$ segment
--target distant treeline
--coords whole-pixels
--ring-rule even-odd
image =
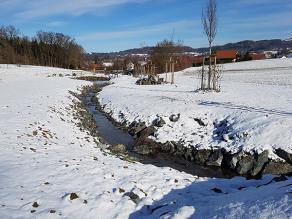
[[[82,47],[76,43],[74,39],[69,36],[59,33],[38,31],[35,37],[30,38],[21,34],[15,27],[11,26],[2,26],[0,29],[0,63],[5,64],[23,64],[36,65],[58,67],[65,68],[69,68],[73,69],[81,67],[84,55],[84,51]]]

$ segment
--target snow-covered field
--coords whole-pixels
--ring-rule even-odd
[[[205,148],[216,147],[225,148],[230,151],[236,152],[241,148],[247,152],[269,150],[271,158],[279,159],[272,151],[281,148],[292,154],[292,59],[278,59],[274,60],[255,61],[227,64],[223,65],[223,70],[220,93],[209,93],[195,92],[199,87],[200,82],[196,73],[199,68],[191,68],[175,74],[175,84],[144,86],[135,85],[136,78],[125,76],[115,79],[114,84],[105,88],[99,95],[100,100],[106,111],[112,115],[115,120],[122,122],[126,120],[129,124],[135,120],[145,121],[149,126],[158,115],[165,120],[166,125],[159,129],[154,139],[159,142],[173,141],[182,143],[187,147]],[[223,138],[216,134],[216,129],[224,120],[226,126],[223,132]],[[178,122],[171,122],[168,117],[173,114],[181,114]],[[206,126],[199,125],[195,118],[203,121]]]
[[[70,70],[28,66],[23,67],[0,65],[0,218],[103,218],[261,218],[291,218],[292,212],[291,184],[292,178],[273,179],[271,175],[264,176],[262,180],[246,180],[240,177],[232,179],[220,179],[200,178],[166,167],[162,168],[124,161],[100,150],[93,141],[92,137],[76,128],[70,106],[74,97],[69,94],[68,89],[73,91],[89,82],[73,80],[68,77],[47,77],[47,75],[72,74]],[[269,129],[272,124],[284,131],[281,135],[283,141],[289,138],[289,129],[291,122],[288,105],[292,102],[287,92],[292,91],[287,84],[273,86],[267,83],[258,88],[269,94],[271,101],[259,99],[267,94],[262,94],[257,90],[258,84],[246,91],[250,97],[245,99],[241,96],[236,103],[236,96],[243,93],[241,88],[251,84],[253,76],[243,77],[245,81],[238,82],[232,75],[224,77],[224,84],[234,81],[230,86],[223,86],[223,94],[210,95],[196,94],[192,92],[197,83],[186,72],[177,77],[178,86],[146,87],[141,92],[132,84],[133,80],[126,78],[119,78],[113,86],[106,89],[102,95],[106,96],[108,101],[111,94],[117,92],[125,95],[124,99],[116,94],[112,96],[111,102],[116,110],[123,110],[129,118],[132,112],[134,117],[148,118],[151,111],[148,105],[150,99],[140,99],[146,95],[157,93],[148,97],[154,101],[150,108],[166,115],[182,109],[191,110],[199,116],[201,107],[209,108],[205,119],[211,120],[216,112],[222,118],[231,112],[237,113],[244,122],[248,116],[254,120],[245,122],[241,127],[233,126],[234,130],[246,127],[248,123],[262,123],[262,127]],[[253,107],[260,106],[265,108],[268,119],[264,120],[264,116],[255,117],[262,114],[261,110],[247,110],[240,114],[237,110],[205,104],[201,105],[199,99],[206,101],[222,101],[221,95],[227,95],[232,104],[241,104],[241,101],[250,101]],[[281,73],[287,83],[292,82],[286,73]],[[139,100],[139,112],[134,112],[134,107]],[[187,86],[182,86],[186,77],[190,78]],[[167,135],[176,138],[179,132]],[[186,127],[194,125],[186,120]],[[165,103],[168,109],[159,106]],[[168,130],[161,130],[160,136]],[[239,88],[229,93],[233,87]],[[260,102],[254,103],[256,96]],[[183,118],[188,118],[187,114],[182,114]],[[272,133],[271,139],[276,137]],[[276,100],[279,105],[272,102]],[[176,105],[175,109],[169,108]],[[132,201],[126,194],[132,197]]]

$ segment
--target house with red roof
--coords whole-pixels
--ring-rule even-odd
[[[215,56],[216,54],[217,62],[219,63],[223,63],[232,62],[236,61],[238,54],[238,52],[237,51],[232,49],[233,50],[220,50],[216,51]]]
[[[250,53],[251,60],[261,60],[266,59],[266,55],[263,53],[257,53],[253,52],[255,53]]]
[[[183,69],[191,67],[201,66],[203,62],[204,57],[202,56],[196,56],[184,55],[179,57],[179,64],[181,69]]]

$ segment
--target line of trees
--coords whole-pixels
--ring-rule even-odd
[[[2,26],[0,29],[0,63],[5,64],[25,64],[47,66],[66,68],[74,69],[82,67],[84,55],[84,50],[81,46],[76,43],[74,39],[69,36],[62,34],[63,33],[46,32],[41,31],[37,32],[35,36],[31,38],[22,35],[19,30],[12,26]]]

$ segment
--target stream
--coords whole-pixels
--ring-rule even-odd
[[[144,164],[151,164],[160,167],[168,167],[194,175],[201,177],[232,178],[235,174],[229,171],[214,167],[207,167],[196,164],[179,157],[174,156],[169,154],[158,154],[153,157],[145,156],[138,154],[133,151],[133,148],[135,140],[132,136],[125,131],[119,128],[103,113],[96,109],[95,104],[91,101],[92,97],[98,94],[95,92],[90,92],[83,100],[87,110],[93,117],[95,121],[97,126],[97,130],[101,138],[108,144],[113,145],[118,144],[122,144],[126,146],[129,155]],[[102,85],[106,82],[97,81],[93,82],[99,85]]]
[[[85,97],[84,102],[86,106],[87,111],[92,115],[97,125],[97,128],[98,132],[102,138],[105,142],[111,145],[122,144],[126,146],[129,150],[133,147],[134,141],[134,140],[131,135],[123,131],[114,125],[104,114],[97,110],[95,105],[91,100],[92,97],[98,95],[95,93],[91,93]]]

